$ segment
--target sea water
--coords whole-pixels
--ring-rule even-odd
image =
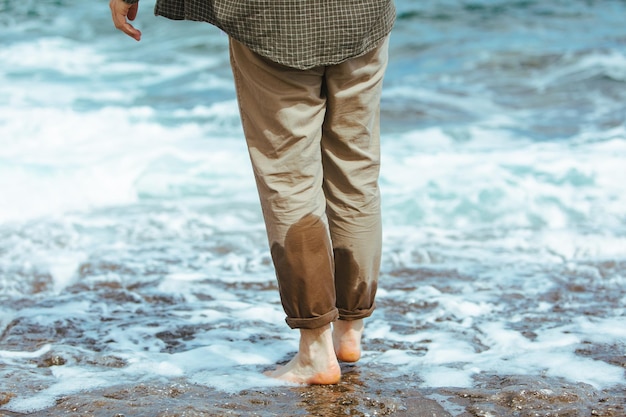
[[[6,394],[3,409],[22,413],[49,407],[66,394],[119,384],[178,378],[227,392],[278,384],[262,375],[263,370],[289,357],[297,348],[297,336],[284,323],[255,187],[240,124],[228,56],[228,38],[217,29],[203,23],[170,21],[152,16],[153,1],[142,0],[136,25],[144,32],[139,44],[113,29],[107,3],[70,0],[0,1],[0,391]],[[602,389],[624,388],[626,355],[626,111],[626,5],[623,1],[397,0],[398,18],[391,38],[390,59],[382,101],[382,172],[384,243],[378,308],[367,324],[361,368],[379,369],[388,378],[404,378],[422,388],[475,387],[484,375],[523,375],[549,377]]]

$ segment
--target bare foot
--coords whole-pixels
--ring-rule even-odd
[[[344,320],[338,320],[333,323],[333,343],[337,359],[346,362],[355,362],[359,360],[361,356],[361,340],[364,329],[364,324],[362,319],[350,321]]]
[[[339,383],[341,376],[341,371],[333,349],[332,334],[330,324],[318,329],[300,329],[300,338],[299,351],[291,361],[285,365],[271,372],[267,372],[266,375],[271,377],[290,382],[304,384],[321,384],[323,385]]]

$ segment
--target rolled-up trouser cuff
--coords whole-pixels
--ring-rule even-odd
[[[361,319],[366,318],[371,316],[376,307],[375,303],[371,308],[367,309],[363,309],[355,311],[349,311],[341,309],[338,309],[338,319],[343,320],[349,321]]]
[[[337,310],[333,308],[333,310],[321,316],[309,318],[291,318],[287,317],[285,320],[289,327],[293,329],[314,329],[322,327],[338,319],[339,315]]]

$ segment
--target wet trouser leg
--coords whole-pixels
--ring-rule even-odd
[[[230,44],[231,60],[242,122],[260,198],[273,260],[277,275],[281,300],[289,327],[311,329],[323,326],[338,318],[348,320],[368,317],[373,310],[380,263],[381,239],[380,199],[378,185],[380,154],[379,110],[383,75],[387,60],[387,40],[371,52],[336,65],[300,70],[277,64],[256,54],[232,38]]]

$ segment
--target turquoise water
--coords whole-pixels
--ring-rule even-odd
[[[205,24],[169,21],[152,16],[152,2],[142,0],[137,25],[145,34],[139,44],[112,29],[107,2],[49,1],[0,1],[0,364],[7,391],[20,387],[19,394],[2,408],[23,411],[48,407],[60,396],[82,389],[155,378],[184,378],[218,389],[235,390],[214,373],[235,375],[246,386],[271,385],[258,370],[287,357],[295,348],[295,335],[284,326],[256,194],[238,116],[225,35]],[[383,98],[383,163],[381,175],[385,231],[379,308],[368,324],[363,368],[380,369],[424,389],[474,387],[488,375],[545,375],[602,390],[625,386],[626,325],[626,34],[624,1],[399,1]],[[36,367],[51,356],[64,358],[63,366]],[[261,336],[272,332],[283,344]]]

